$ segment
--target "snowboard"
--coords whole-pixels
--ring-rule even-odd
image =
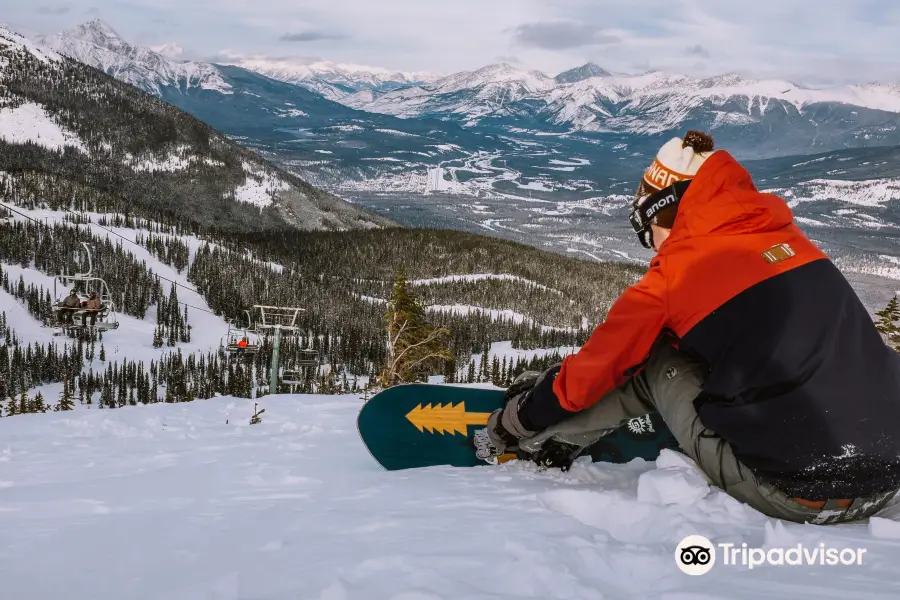
[[[504,406],[504,391],[437,384],[405,384],[389,388],[375,395],[365,403],[358,414],[357,427],[363,443],[373,458],[389,471],[443,465],[460,467],[487,466],[486,462],[477,458],[473,438],[474,433],[485,426],[492,411]],[[590,455],[594,462],[626,463],[637,457],[653,462],[664,448],[678,449],[678,444],[659,415],[655,412],[631,420],[625,425],[603,437],[583,451],[580,456]],[[499,462],[511,459],[516,455],[504,455]]]

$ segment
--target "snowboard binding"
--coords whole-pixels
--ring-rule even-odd
[[[476,458],[492,465],[500,464],[514,459],[531,461],[535,463],[542,469],[560,468],[563,472],[568,471],[573,463],[581,454],[584,448],[555,438],[549,438],[536,452],[528,452],[520,448],[516,449],[516,453],[504,452],[496,448],[491,441],[486,428],[477,431],[473,436],[472,441],[476,451]]]

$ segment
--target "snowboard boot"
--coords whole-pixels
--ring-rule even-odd
[[[573,444],[554,437],[546,440],[536,452],[529,452],[520,448],[518,451],[518,458],[525,460],[529,460],[537,464],[542,470],[547,469],[558,468],[564,472],[568,471],[573,463],[583,452],[584,446]]]
[[[494,465],[518,458],[516,453],[500,450],[492,443],[486,427],[477,431],[473,436],[472,441],[476,451],[476,458],[484,461],[488,464]]]
[[[530,452],[522,448],[515,448],[515,453],[508,449],[504,452],[496,448],[491,441],[486,429],[481,429],[474,434],[473,443],[476,450],[476,458],[492,465],[500,464],[514,459],[531,461],[535,463],[542,469],[559,468],[563,471],[568,471],[572,464],[582,453],[584,446],[573,444],[555,437],[545,440],[535,452]]]

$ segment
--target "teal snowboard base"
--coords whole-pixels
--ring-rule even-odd
[[[357,425],[362,441],[374,459],[388,471],[442,465],[465,467],[488,465],[476,457],[472,434],[484,427],[491,412],[504,406],[504,391],[446,385],[408,384],[388,388],[369,399],[360,410]],[[629,421],[626,425],[602,438],[582,452],[582,456],[589,454],[594,462],[626,463],[637,457],[653,462],[664,448],[678,449],[678,445],[668,428],[656,412]]]

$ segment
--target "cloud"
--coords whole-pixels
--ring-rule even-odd
[[[62,4],[64,5],[52,6],[42,5],[37,8],[37,13],[43,15],[61,15],[69,12],[72,8],[70,4]]]
[[[701,56],[706,58],[710,57],[710,52],[703,45],[697,44],[693,46],[689,46],[684,50],[690,55]]]
[[[513,64],[513,65],[522,63],[522,61],[519,57],[511,55],[498,55],[493,59],[498,62]]]
[[[752,10],[744,3],[703,0],[669,0],[661,11],[658,0],[456,0],[451,11],[445,3],[407,0],[328,0],[82,0],[0,0],[6,21],[42,33],[55,33],[62,23],[48,31],[48,21],[103,16],[127,39],[134,41],[144,32],[148,43],[178,42],[199,56],[213,55],[222,47],[247,56],[279,57],[286,54],[321,53],[323,59],[343,63],[366,64],[396,70],[450,73],[475,70],[504,56],[519,58],[519,66],[557,74],[590,60],[613,72],[637,72],[635,65],[646,65],[674,74],[706,76],[735,72],[748,77],[785,79],[812,86],[873,81],[897,82],[900,71],[900,2],[869,0],[754,0]],[[56,7],[71,4],[70,13],[59,16],[39,15],[38,7]],[[91,17],[83,14],[89,7],[94,7]]]
[[[345,39],[347,36],[343,34],[333,33],[317,30],[309,30],[295,33],[286,33],[279,37],[279,41],[296,42],[308,42],[324,40],[330,40]]]
[[[591,24],[571,21],[543,21],[519,25],[513,31],[513,40],[520,45],[551,50],[563,50],[588,46],[614,44],[621,41],[620,37],[609,33]]]

